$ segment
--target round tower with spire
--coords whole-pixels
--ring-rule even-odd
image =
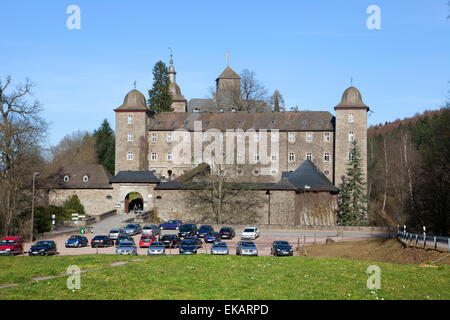
[[[170,82],[170,86],[169,86],[172,97],[172,105],[171,105],[174,112],[186,112],[187,110],[187,101],[181,93],[181,89],[180,88],[176,82],[176,72],[173,64],[173,60],[172,53],[170,55],[169,76]]]

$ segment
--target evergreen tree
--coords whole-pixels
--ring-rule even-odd
[[[284,111],[285,109],[284,102],[285,104],[284,99],[280,92],[277,90],[275,90],[273,94],[270,98],[269,101],[272,106],[273,110],[273,111],[277,112]]]
[[[115,166],[115,135],[108,122],[106,118],[101,125],[100,128],[94,131],[94,136],[96,144],[96,151],[98,163],[102,165],[107,170],[112,174],[114,174]]]
[[[353,140],[350,152],[352,156],[347,163],[347,169],[346,176],[343,180],[338,198],[338,207],[339,205],[338,220],[339,224],[344,225],[359,225],[367,223],[367,216],[366,218],[367,206],[366,197],[364,193],[365,191],[365,185],[363,178],[361,167],[361,157],[359,148],[356,140]]]
[[[153,77],[154,79],[152,89],[148,90],[148,105],[150,109],[156,113],[165,112],[169,112],[173,111],[172,106],[172,96],[170,90],[170,81],[168,73],[168,69],[166,65],[162,61],[158,61],[153,68]]]
[[[75,194],[71,196],[71,197],[64,201],[63,206],[63,210],[67,213],[74,213],[85,214],[84,206],[81,204],[80,200],[76,194]]]

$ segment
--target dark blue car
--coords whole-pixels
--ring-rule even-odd
[[[197,245],[196,240],[192,239],[187,239],[189,240],[184,239],[186,240],[182,240],[179,249],[179,254],[197,254]]]
[[[209,242],[211,243],[222,240],[221,239],[221,235],[217,232],[208,232],[204,237],[205,244],[207,242]]]
[[[214,232],[214,230],[212,226],[210,225],[203,225],[198,229],[197,234],[197,236],[200,238],[204,238],[204,237],[207,233]]]
[[[73,247],[78,247],[76,248],[88,246],[89,244],[89,242],[87,238],[83,236],[77,235],[72,235],[67,241],[66,239],[65,246],[66,248]]]
[[[179,228],[181,226],[182,222],[181,220],[170,220],[168,221],[163,223],[158,226],[163,230],[175,230]]]

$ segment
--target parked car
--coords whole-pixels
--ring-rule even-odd
[[[182,224],[179,229],[178,235],[179,237],[194,236],[197,234],[197,226],[194,224]]]
[[[148,255],[164,255],[165,253],[165,247],[163,242],[159,241],[156,241],[151,243],[148,249]]]
[[[122,241],[116,248],[116,254],[121,255],[137,255],[137,248],[134,242],[130,241]]]
[[[160,240],[161,241],[163,242],[165,247],[168,248],[174,248],[179,247],[180,243],[180,238],[175,234],[165,234],[167,235],[163,235]]]
[[[23,237],[19,236],[14,236],[10,237],[5,237],[0,240],[0,255],[8,255],[23,254],[24,251],[23,246]]]
[[[115,244],[116,246],[121,245],[119,244],[123,241],[128,241],[126,240],[134,242],[134,240],[131,236],[127,235],[123,235],[125,236],[119,236],[116,240]]]
[[[139,242],[139,247],[143,248],[144,247],[149,247],[151,243],[157,241],[155,236],[151,235],[142,235]]]
[[[274,241],[272,244],[271,250],[271,254],[275,256],[292,256],[293,254],[293,249],[291,245],[290,245],[288,241]]]
[[[66,240],[65,245],[66,248],[73,247],[78,247],[76,248],[88,246],[89,245],[89,241],[88,240],[85,236],[77,235],[72,235]]]
[[[195,236],[189,236],[184,238],[186,240],[194,240],[196,242],[197,248],[201,248],[203,245],[202,240]]]
[[[247,227],[242,231],[241,235],[241,239],[249,239],[254,240],[258,237],[260,236],[260,232],[258,228],[256,227]]]
[[[179,228],[181,226],[182,222],[181,220],[170,220],[168,221],[163,223],[158,226],[163,230],[175,230]]]
[[[142,228],[141,228],[140,224],[132,223],[128,224],[127,225],[124,230],[125,230],[126,235],[136,235],[141,233],[142,232]]]
[[[210,225],[203,225],[198,229],[197,234],[197,235],[199,238],[203,238],[206,234],[210,232],[214,232],[214,228]]]
[[[258,255],[258,251],[256,246],[253,241],[239,241],[236,248],[236,255],[239,255],[244,256],[242,255],[251,256],[256,256]]]
[[[185,239],[181,241],[179,249],[179,254],[197,254],[197,250],[198,246],[196,240],[194,239]]]
[[[126,235],[126,233],[124,229],[120,228],[116,228],[111,230],[110,231],[108,236],[112,239],[115,240],[120,236]]]
[[[235,232],[233,228],[229,227],[222,227],[219,232],[220,236],[221,234],[221,239],[233,239],[235,236]]]
[[[91,239],[91,246],[92,248],[101,247],[105,247],[112,246],[114,245],[114,241],[106,235],[98,235]]]
[[[216,255],[228,255],[229,253],[229,249],[226,242],[220,241],[216,241],[218,242],[214,242],[213,246],[211,248],[211,254]]]
[[[213,242],[221,240],[221,237],[219,233],[217,232],[208,232],[204,237],[204,242],[207,243],[213,243]]]
[[[36,255],[45,255],[43,256],[53,255],[57,254],[57,250],[56,243],[52,240],[45,240],[43,241],[39,241],[32,245],[28,252],[29,256]]]
[[[152,235],[156,237],[157,235],[161,235],[161,229],[159,226],[153,225],[145,225],[142,229],[142,234],[145,235]]]

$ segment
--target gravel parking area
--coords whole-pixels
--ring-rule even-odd
[[[295,231],[283,231],[278,233],[271,230],[266,232],[261,229],[261,236],[254,241],[258,249],[259,256],[266,256],[270,255],[270,249],[273,241],[278,240],[284,240],[289,242],[295,250],[298,245],[302,246],[304,241],[304,234],[306,237],[306,245],[313,244],[315,240],[317,243],[325,243],[327,238],[331,238],[335,241],[351,241],[367,239],[367,235],[357,234],[346,234],[343,238],[334,236],[330,233],[317,233],[315,237],[312,232],[301,234]],[[90,246],[79,248],[65,248],[65,242],[69,237],[69,235],[62,235],[50,239],[56,242],[58,251],[60,255],[106,254],[115,254],[115,246],[103,248],[91,248]],[[230,250],[230,254],[234,255],[236,251],[236,246],[240,238],[240,234],[241,230],[236,230],[236,237],[230,240],[227,239],[223,240],[227,243]],[[211,243],[203,243],[203,247],[198,249],[198,253],[210,253]],[[178,248],[168,249],[167,247],[166,254],[178,254]],[[138,248],[138,255],[147,255],[147,248]],[[176,234],[177,230],[163,230],[161,234]],[[132,236],[138,246],[141,234],[140,235]],[[96,234],[94,233],[85,235],[90,241]],[[25,253],[30,247],[30,243],[25,243]],[[299,255],[295,251],[293,255]]]

